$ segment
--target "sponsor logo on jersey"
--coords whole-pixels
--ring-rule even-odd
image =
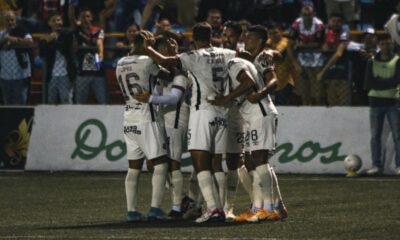
[[[125,134],[129,133],[138,134],[136,135],[141,135],[141,131],[139,130],[138,130],[137,126],[124,126],[124,132]]]

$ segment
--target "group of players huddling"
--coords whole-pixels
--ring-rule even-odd
[[[211,26],[207,23],[203,22],[195,25],[192,30],[195,50],[178,54],[176,42],[172,39],[162,38],[155,40],[150,32],[142,31],[135,36],[134,48],[129,56],[123,58],[118,62],[116,73],[119,84],[126,100],[126,106],[124,116],[124,130],[129,166],[125,182],[127,202],[127,220],[131,222],[144,220],[144,216],[137,209],[138,191],[138,179],[145,159],[153,166],[151,207],[147,215],[147,220],[166,219],[167,215],[160,209],[167,181],[172,187],[172,208],[168,217],[181,217],[188,219],[194,215],[196,223],[230,221],[245,222],[257,222],[267,220],[279,220],[287,217],[287,210],[282,201],[275,172],[269,164],[268,159],[275,148],[275,138],[277,119],[277,111],[269,95],[273,90],[277,80],[274,70],[274,57],[277,52],[264,48],[267,37],[267,30],[259,25],[251,26],[244,40],[246,52],[239,52],[236,48],[242,30],[238,23],[232,22],[225,24],[223,39],[224,48],[211,46]],[[183,179],[180,169],[182,142],[186,138],[194,169],[191,179],[189,197],[196,201],[189,210],[181,208]],[[249,211],[236,216],[233,213],[233,203],[239,177],[250,196],[252,205]],[[224,174],[221,164],[224,154],[228,171]],[[190,94],[190,101],[185,101]]]

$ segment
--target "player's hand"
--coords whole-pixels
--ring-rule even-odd
[[[140,102],[144,103],[148,103],[150,98],[150,93],[147,91],[142,92],[144,93],[136,94],[134,95],[134,99],[135,99]]]
[[[167,39],[167,41],[169,45],[169,47],[173,53],[178,53],[178,44],[176,40],[172,38],[168,38],[170,39]]]
[[[253,93],[248,96],[247,99],[249,102],[254,104],[255,103],[256,103],[262,99],[262,97],[261,93],[255,92],[257,93]]]
[[[222,95],[217,95],[214,100],[209,100],[207,99],[208,102],[213,105],[218,106],[223,106],[227,105],[228,101],[227,103],[227,98],[226,98]]]

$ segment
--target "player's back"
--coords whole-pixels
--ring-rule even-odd
[[[117,64],[116,73],[117,79],[126,102],[125,119],[134,122],[144,122],[155,121],[155,113],[152,104],[142,103],[134,99],[135,94],[139,94],[147,91],[151,93],[154,85],[154,80],[159,71],[159,67],[147,56],[139,55],[134,55],[120,59]]]
[[[213,47],[208,48],[203,48],[180,54],[179,56],[183,69],[190,71],[194,79],[192,87],[192,95],[191,104],[192,110],[207,109],[213,109],[216,108],[207,102],[207,96],[214,96],[218,94],[222,94],[226,91],[227,85],[227,67],[226,63],[236,55],[236,52],[228,49]]]

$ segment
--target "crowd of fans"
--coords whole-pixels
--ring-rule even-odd
[[[103,104],[109,103],[104,67],[113,66],[117,59],[127,54],[133,46],[133,36],[141,29],[148,29],[158,36],[163,35],[174,39],[179,43],[181,53],[192,48],[190,36],[191,26],[198,21],[207,21],[213,28],[212,42],[216,47],[221,45],[224,23],[229,20],[237,21],[241,24],[244,35],[251,24],[263,24],[268,28],[269,38],[267,43],[268,47],[279,51],[283,57],[275,62],[279,81],[275,95],[276,105],[323,105],[327,106],[368,105],[367,91],[364,87],[364,75],[368,60],[379,51],[376,29],[382,30],[386,29],[396,44],[397,50],[400,43],[398,14],[400,9],[399,1],[368,0],[253,0],[252,4],[244,0],[227,1],[195,0],[103,0],[34,0],[30,1],[6,0],[0,4],[1,15],[0,50],[0,103],[7,105],[23,105],[28,103],[29,89],[33,69],[39,56],[45,80],[45,103],[71,103],[84,104],[88,102],[89,92],[93,92],[98,103]],[[244,50],[244,41],[238,41],[238,50]]]

